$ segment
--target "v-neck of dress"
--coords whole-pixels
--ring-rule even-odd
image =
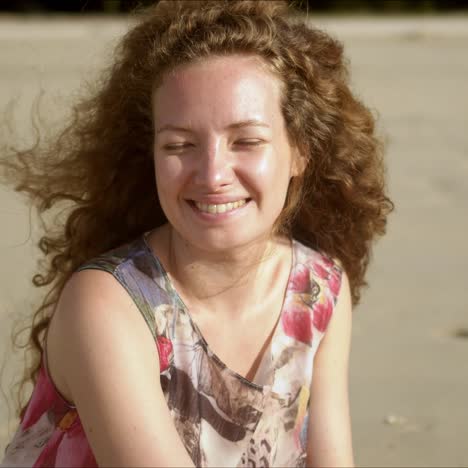
[[[162,263],[149,244],[146,237],[152,232],[150,230],[142,235],[143,246],[154,263],[157,269],[161,272],[169,294],[174,297],[182,310],[187,316],[192,327],[200,342],[209,356],[223,369],[252,388],[263,391],[267,385],[263,384],[258,384],[246,378],[226,365],[211,348],[197,325],[188,308],[174,286],[167,272]],[[256,368],[253,380],[258,376],[260,369],[263,373],[272,371],[271,367],[273,363],[272,344],[282,332],[281,322],[287,302],[289,292],[296,260],[296,241],[291,238],[291,261],[289,273],[280,311],[272,331],[268,336],[270,337],[269,342],[260,359],[260,362]],[[247,375],[251,372],[249,368]],[[265,346],[263,342],[262,348]]]

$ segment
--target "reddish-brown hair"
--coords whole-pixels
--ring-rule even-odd
[[[302,20],[283,1],[209,0],[205,1],[163,1],[136,14],[138,22],[125,36],[116,50],[114,63],[105,73],[95,93],[75,105],[72,118],[55,140],[26,151],[5,154],[2,160],[7,180],[28,196],[41,215],[65,202],[68,211],[64,223],[53,229],[49,226],[38,244],[45,258],[41,270],[33,279],[34,286],[50,288],[41,306],[34,314],[29,344],[38,357],[25,380],[35,379],[40,363],[43,331],[47,328],[53,309],[66,282],[79,265],[90,258],[131,240],[143,232],[165,223],[166,219],[158,201],[154,177],[152,147],[153,134],[151,98],[155,83],[160,81],[163,74],[175,66],[213,55],[254,54],[262,59],[283,84],[282,110],[290,140],[308,162],[303,175],[292,179],[284,209],[277,223],[277,229],[339,260],[349,276],[354,305],[358,303],[370,257],[372,241],[385,232],[386,219],[393,206],[386,194],[381,144],[375,134],[374,116],[351,92],[341,43]]]

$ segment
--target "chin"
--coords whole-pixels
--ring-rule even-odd
[[[197,249],[204,250],[211,253],[227,253],[249,246],[267,236],[258,233],[236,232],[230,232],[223,231],[219,232],[212,232],[194,233],[189,236],[185,236],[186,241],[190,244],[194,245]]]

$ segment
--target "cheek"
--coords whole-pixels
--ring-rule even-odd
[[[264,155],[257,161],[256,162],[255,166],[253,167],[253,171],[256,177],[262,178],[269,177],[270,173],[272,172],[273,166],[272,162],[269,159],[266,155]]]
[[[268,191],[271,197],[271,190],[274,189],[274,190],[280,198],[284,187],[286,191],[289,180],[289,175],[290,169],[286,158],[279,154],[267,153],[254,158],[248,159],[244,162],[244,167],[246,171],[251,177],[251,182],[261,192]]]
[[[185,177],[185,170],[180,158],[175,157],[159,158],[156,155],[155,160],[155,165],[156,181],[159,193],[167,193],[172,191],[182,184]]]
[[[241,164],[243,169],[244,173],[248,175],[255,184],[263,185],[267,183],[266,179],[271,179],[276,173],[274,161],[272,159],[271,154],[261,154],[254,156],[249,156],[242,160]]]

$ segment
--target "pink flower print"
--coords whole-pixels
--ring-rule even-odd
[[[170,359],[171,354],[173,350],[172,342],[167,338],[163,336],[158,336],[156,342],[159,354],[160,364],[160,372],[164,371],[169,367]]]
[[[329,272],[319,263],[317,262],[313,264],[313,269],[316,274],[322,279],[328,279],[329,275]]]
[[[58,451],[63,439],[65,433],[75,422],[77,418],[77,414],[76,410],[70,410],[64,414],[62,418],[58,422],[55,430],[49,440],[48,440],[41,453],[34,465],[35,468],[39,467],[56,466],[57,451]]]
[[[33,467],[46,467],[50,466],[71,467],[81,466],[92,467],[97,467],[97,463],[90,447],[76,410],[69,410],[59,422],[56,429],[47,443]]]
[[[332,304],[328,298],[325,298],[321,301],[316,303],[313,308],[313,324],[315,328],[321,332],[325,331],[331,317],[333,306],[332,308]]]
[[[33,468],[47,467],[51,467],[56,466],[56,456],[58,448],[63,438],[64,432],[58,428],[57,428],[47,442],[39,456],[35,462]]]
[[[302,303],[297,300],[290,300],[285,306],[282,316],[282,324],[285,334],[302,342],[309,344],[312,339],[312,329],[311,310]]]
[[[97,467],[97,463],[88,441],[82,425],[78,417],[76,424],[72,424],[65,432],[57,451],[55,465],[62,467],[74,467],[78,466],[87,467]]]
[[[341,276],[339,272],[335,270],[333,270],[329,280],[329,284],[330,290],[335,298],[337,297],[340,291],[341,285]]]
[[[297,293],[304,293],[310,291],[310,274],[309,270],[306,266],[302,264],[297,264],[292,273],[290,281],[289,281],[287,289],[290,291]]]
[[[57,425],[57,427],[61,429],[62,431],[66,431],[71,428],[77,419],[78,418],[78,414],[76,410],[72,409],[65,413],[64,415],[60,420]]]
[[[334,268],[334,262],[328,257],[323,255],[321,259],[322,261],[322,262],[326,268],[331,269],[333,266]]]
[[[57,396],[54,388],[49,380],[45,371],[44,365],[42,365],[40,369],[36,383],[32,394],[25,413],[21,422],[21,429],[24,431],[36,423],[43,414],[54,405],[55,400],[57,400]]]

